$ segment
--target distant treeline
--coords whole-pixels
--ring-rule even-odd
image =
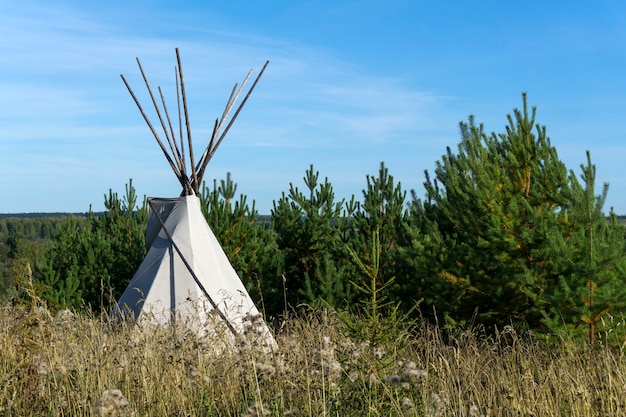
[[[10,222],[14,219],[54,219],[65,218],[71,215],[77,218],[85,217],[89,214],[86,212],[77,213],[65,212],[54,212],[48,213],[43,212],[39,213],[0,213],[0,224],[3,220],[7,220]],[[257,219],[262,222],[265,221],[270,220],[271,216],[270,214],[260,214]],[[103,212],[93,212],[93,216],[94,215],[98,217],[102,216]],[[622,217],[626,218],[626,216]]]
[[[18,219],[27,219],[50,218],[62,218],[72,215],[78,217],[87,215],[85,212],[78,213],[60,212],[35,212],[31,213],[0,213],[0,220],[13,218]]]

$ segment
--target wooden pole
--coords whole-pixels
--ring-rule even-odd
[[[176,65],[174,69],[175,75],[176,95],[177,99],[178,115],[180,146],[183,165],[186,167],[185,154],[185,149],[183,135],[182,124],[180,96],[179,81],[178,71]],[[185,190],[185,195],[188,192]],[[189,181],[189,178],[186,179]]]
[[[159,85],[158,89],[161,99],[164,111],[168,124],[168,126],[172,139],[171,141],[168,140],[172,154],[174,155],[182,174],[186,176],[186,168],[184,164],[181,153],[176,141],[176,135],[173,128],[167,107],[162,91]]]
[[[221,117],[215,121],[215,123],[208,146],[205,149],[198,163],[198,167],[204,166],[204,161],[210,153],[219,134],[219,132],[224,121],[231,109],[234,103],[234,98],[237,88],[238,84],[236,83],[232,90]],[[200,182],[202,179],[202,175],[200,175]]]
[[[172,155],[178,166],[180,172],[184,174],[184,167],[181,167],[179,159],[173,149],[172,141],[166,127],[158,105],[151,88],[140,61],[139,58],[136,58],[140,72],[143,78],[150,97],[165,135],[168,143],[172,151]]]
[[[163,144],[159,136],[142,107],[123,74],[119,74],[136,104],[139,110],[154,136],[156,140],[159,145],[172,169],[176,175],[179,181],[184,188],[186,187],[185,182],[183,179],[179,170],[170,156],[167,150]]]
[[[186,129],[190,161],[192,179],[193,187],[184,187],[189,194],[194,191],[197,195],[198,189],[198,180],[194,157],[192,140],[186,95],[184,85],[184,81],[179,49],[176,47],[176,52],[178,65],[179,81],[181,91]]]
[[[207,158],[203,161],[203,165],[199,169],[201,179],[204,174],[204,172],[208,163],[221,143],[225,136],[236,119],[241,110],[247,101],[252,92],[263,74],[269,63],[269,60],[265,62],[265,63],[243,100],[240,104],[236,111],[215,145],[211,150]]]

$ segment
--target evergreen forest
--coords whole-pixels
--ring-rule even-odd
[[[270,216],[261,216],[230,175],[203,186],[201,197],[203,213],[251,295],[268,319],[278,321],[286,315],[297,314],[305,305],[365,316],[374,324],[387,317],[423,318],[443,327],[481,325],[492,331],[509,326],[530,330],[541,335],[562,335],[596,341],[600,322],[605,331],[626,312],[626,230],[612,209],[604,207],[609,184],[596,184],[596,168],[588,151],[579,167],[566,167],[551,144],[546,127],[536,121],[536,107],[529,107],[524,93],[521,106],[507,116],[502,132],[489,132],[472,117],[459,124],[460,139],[456,147],[445,148],[433,171],[414,172],[424,180],[425,195],[404,189],[384,164],[365,176],[362,195],[349,198],[336,198],[331,180],[310,165],[299,180],[285,185],[289,189],[274,201]],[[109,309],[127,285],[145,255],[146,203],[130,181],[122,194],[110,190],[105,194],[103,212],[41,218],[6,218],[0,220],[0,295],[16,304],[36,295],[46,301],[51,310],[99,311]]]

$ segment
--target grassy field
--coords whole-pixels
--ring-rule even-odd
[[[53,316],[43,308],[3,305],[0,310],[0,416],[382,416],[626,416],[626,361],[617,336],[611,348],[599,343],[593,348],[569,341],[547,344],[509,328],[487,337],[479,329],[444,331],[434,326],[420,323],[411,327],[395,327],[387,334],[379,334],[373,341],[363,338],[372,322],[347,321],[333,314],[317,310],[285,322],[275,334],[280,350],[274,353],[262,352],[252,340],[218,354],[210,344],[180,330],[164,329],[142,331],[136,327],[111,327],[105,317],[75,315],[66,311]]]

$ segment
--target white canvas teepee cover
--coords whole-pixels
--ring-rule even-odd
[[[265,342],[274,345],[273,339],[248,293],[202,214],[198,197],[192,194],[175,199],[150,199],[150,218],[146,235],[149,250],[145,258],[118,302],[119,311],[126,317],[131,316],[139,322],[146,321],[155,324],[185,324],[198,332],[201,336],[220,334],[232,339],[234,335],[253,332]]]
[[[166,140],[162,139],[123,75],[121,77],[182,187],[182,196],[177,199],[149,199],[150,215],[146,238],[148,253],[120,299],[114,314],[153,324],[184,324],[199,332],[200,336],[227,335],[231,340],[245,335],[247,340],[273,348],[277,346],[267,327],[202,214],[198,195],[205,169],[258,82],[269,62],[267,61],[237,107],[236,103],[252,73],[251,69],[241,85],[235,84],[221,117],[216,120],[209,142],[200,157],[196,159],[193,149],[184,80],[179,51],[176,47],[177,64],[176,80],[179,128],[179,137],[174,129],[160,88],[162,110],[154,95],[138,58],[137,63]],[[185,146],[183,130],[183,118],[187,142]]]

